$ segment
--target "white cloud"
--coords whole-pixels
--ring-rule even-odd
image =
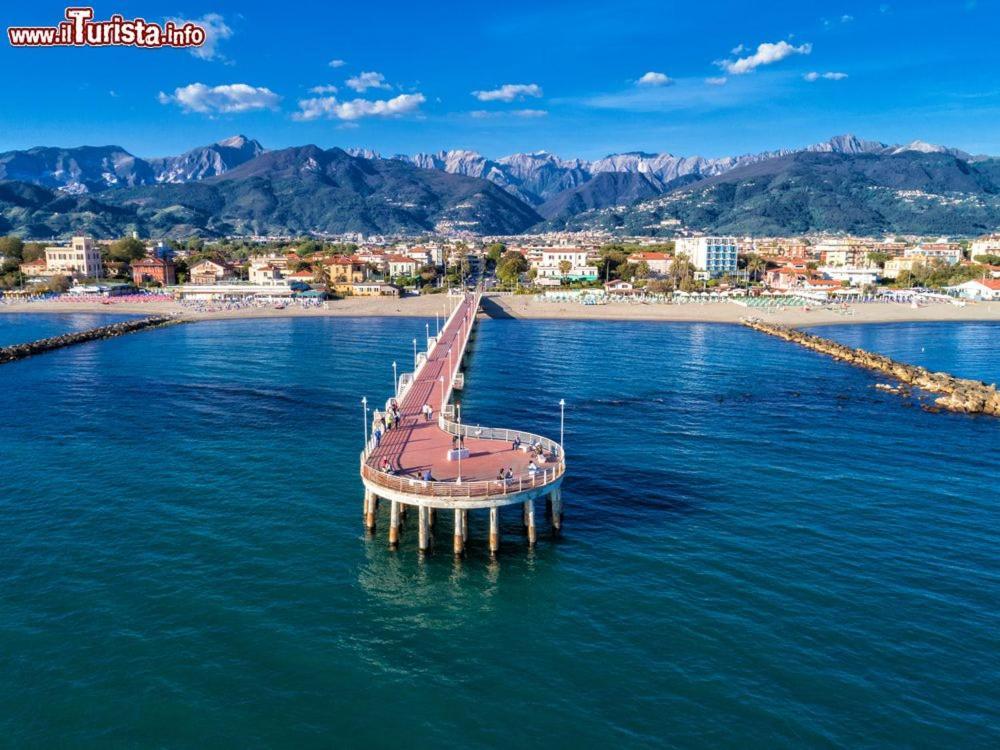
[[[728,79],[724,76],[719,77],[710,77],[705,79],[705,83],[709,85],[716,86],[721,86],[726,84]]]
[[[747,49],[745,45],[741,43],[735,47],[731,50],[731,54],[738,56],[744,53]]]
[[[334,68],[338,68],[342,67],[347,64],[345,60],[339,59],[334,59],[329,62],[329,67]]]
[[[847,14],[843,15],[842,15],[840,19],[841,23],[848,23],[852,22],[855,18],[851,15]]]
[[[546,110],[526,108],[512,111],[511,114],[518,117],[529,118],[535,118],[544,117],[549,114]]]
[[[541,97],[543,93],[541,87],[534,83],[529,84],[505,84],[496,89],[488,90],[481,90],[473,91],[472,95],[481,101],[494,101],[511,102],[517,100],[522,100],[526,97]]]
[[[201,83],[194,83],[176,89],[173,94],[159,93],[158,100],[161,104],[176,103],[186,112],[195,112],[205,114],[228,114],[267,109],[276,109],[281,97],[266,87],[255,87],[242,83],[229,84],[210,87]]]
[[[309,88],[309,92],[317,95],[334,94],[338,92],[338,88],[333,85],[320,85]]]
[[[821,73],[813,71],[808,73],[803,76],[804,80],[810,82],[814,82],[821,79],[828,80],[842,80],[848,78],[848,74],[841,72],[827,72]]]
[[[360,93],[370,88],[383,89],[390,89],[391,87],[385,80],[384,76],[380,73],[372,71],[361,72],[358,76],[348,78],[345,83],[348,87]]]
[[[718,63],[726,72],[732,75],[741,75],[753,72],[758,67],[774,63],[796,54],[809,55],[812,50],[812,45],[807,43],[799,46],[794,46],[784,41],[776,43],[761,43],[755,52],[751,55],[733,60],[723,60]]]
[[[660,72],[648,71],[637,80],[637,85],[646,86],[663,86],[672,84],[673,80],[664,73]]]
[[[306,99],[298,101],[299,111],[293,115],[293,119],[300,121],[310,121],[320,119],[332,119],[352,121],[367,117],[389,117],[403,115],[417,111],[426,100],[423,94],[403,94],[388,100],[374,100],[356,99],[349,101],[340,101],[334,97],[326,97]]]
[[[233,30],[226,24],[222,15],[215,13],[209,13],[198,19],[186,19],[174,18],[168,19],[177,26],[181,26],[187,23],[194,23],[204,28],[206,35],[204,43],[199,47],[190,48],[191,53],[198,58],[205,60],[215,60],[226,61],[225,56],[221,54],[217,48],[220,41],[233,37]]]

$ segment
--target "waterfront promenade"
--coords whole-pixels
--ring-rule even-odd
[[[553,532],[560,532],[562,512],[560,486],[566,468],[562,446],[550,439],[514,428],[489,428],[462,420],[461,409],[450,402],[454,390],[464,386],[463,364],[475,329],[481,294],[468,293],[459,298],[439,334],[428,338],[427,350],[418,354],[414,373],[404,373],[398,378],[396,394],[374,413],[369,438],[361,457],[361,474],[366,490],[364,513],[367,530],[374,532],[379,498],[389,501],[389,544],[395,546],[399,540],[401,517],[409,506],[417,508],[419,548],[426,552],[432,543],[430,531],[437,511],[452,511],[454,523],[453,550],[461,555],[468,537],[468,511],[482,509],[490,511],[490,551],[496,553],[499,548],[499,508],[509,505],[520,505],[529,545],[537,540],[535,500],[547,496]],[[395,415],[392,429],[382,430],[391,413]]]

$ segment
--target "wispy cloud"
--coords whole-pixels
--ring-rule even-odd
[[[334,94],[338,92],[338,87],[334,85],[318,85],[309,89],[309,92],[314,94],[321,95]]]
[[[158,101],[162,104],[175,104],[181,107],[183,111],[205,114],[229,114],[268,109],[277,109],[281,97],[266,87],[256,87],[241,83],[237,83],[210,87],[201,83],[194,83],[178,88],[171,94],[159,92]]]
[[[340,68],[346,65],[346,61],[339,59],[333,59],[328,63],[329,67],[334,68]]]
[[[809,82],[814,82],[820,80],[827,80],[838,81],[848,78],[848,74],[841,72],[828,72],[820,73],[815,71],[807,73],[802,77]]]
[[[812,44],[806,43],[798,46],[794,46],[785,41],[780,41],[776,43],[760,43],[753,54],[733,60],[723,60],[716,63],[730,75],[743,75],[754,72],[758,67],[773,64],[793,55],[809,55],[812,50]]]
[[[473,91],[472,95],[480,101],[493,101],[512,102],[516,100],[522,100],[527,97],[532,97],[537,98],[543,95],[542,89],[538,84],[533,83],[529,84],[505,84],[496,89],[488,90],[481,90]]]
[[[469,112],[470,116],[476,119],[488,119],[507,118],[511,117],[532,119],[533,118],[540,118],[548,116],[547,110],[524,108],[526,109],[508,110],[476,110]]]
[[[371,88],[376,89],[389,89],[392,87],[386,81],[384,76],[380,73],[372,71],[363,72],[358,75],[347,79],[344,83],[350,88],[361,93]]]
[[[334,97],[325,97],[305,99],[298,102],[299,111],[293,114],[293,119],[300,121],[310,121],[322,119],[353,121],[368,117],[394,117],[416,112],[427,99],[420,93],[402,94],[387,100],[374,100],[356,99],[348,101],[340,101]]]
[[[199,25],[205,29],[206,35],[205,41],[201,46],[189,48],[192,55],[200,59],[210,61],[214,60],[226,62],[227,58],[218,49],[219,43],[233,36],[233,31],[226,23],[223,16],[217,13],[208,13],[199,18],[184,19],[180,18],[169,18],[176,26],[181,26],[187,23],[193,23]]]
[[[710,77],[705,79],[705,83],[712,86],[722,86],[726,84],[728,80],[724,75],[719,77]]]
[[[661,72],[648,71],[636,81],[636,85],[643,86],[664,86],[672,84],[673,80],[665,74]]]

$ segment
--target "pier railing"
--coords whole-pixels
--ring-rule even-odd
[[[424,496],[462,498],[486,498],[509,495],[546,486],[561,478],[565,470],[565,463],[560,460],[554,466],[502,480],[498,479],[473,481],[427,481],[415,476],[403,474],[390,474],[377,469],[366,463],[362,454],[361,467],[362,477],[381,487],[409,494]]]

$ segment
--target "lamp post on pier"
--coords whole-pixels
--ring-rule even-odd
[[[560,447],[563,452],[563,460],[565,460],[564,435],[564,420],[565,400],[561,398],[559,403],[560,407]]]
[[[439,413],[443,413],[445,406],[445,395],[444,380],[444,376],[439,376],[439,379],[441,391],[441,403]]]
[[[435,323],[436,337],[440,332],[440,321],[439,323],[440,312],[436,310],[435,315]]]
[[[414,370],[416,370],[417,364],[417,339],[413,337],[413,346],[414,366]]]
[[[394,383],[393,392],[393,399],[398,395],[398,387],[397,366],[397,362],[393,361],[392,363]]]
[[[430,336],[429,335],[429,323],[425,323],[426,337],[429,341]]]
[[[362,398],[361,402],[363,406],[364,416],[363,415],[364,423],[364,450],[367,451],[368,437],[368,414],[369,412],[367,402],[367,398],[366,396]]]

